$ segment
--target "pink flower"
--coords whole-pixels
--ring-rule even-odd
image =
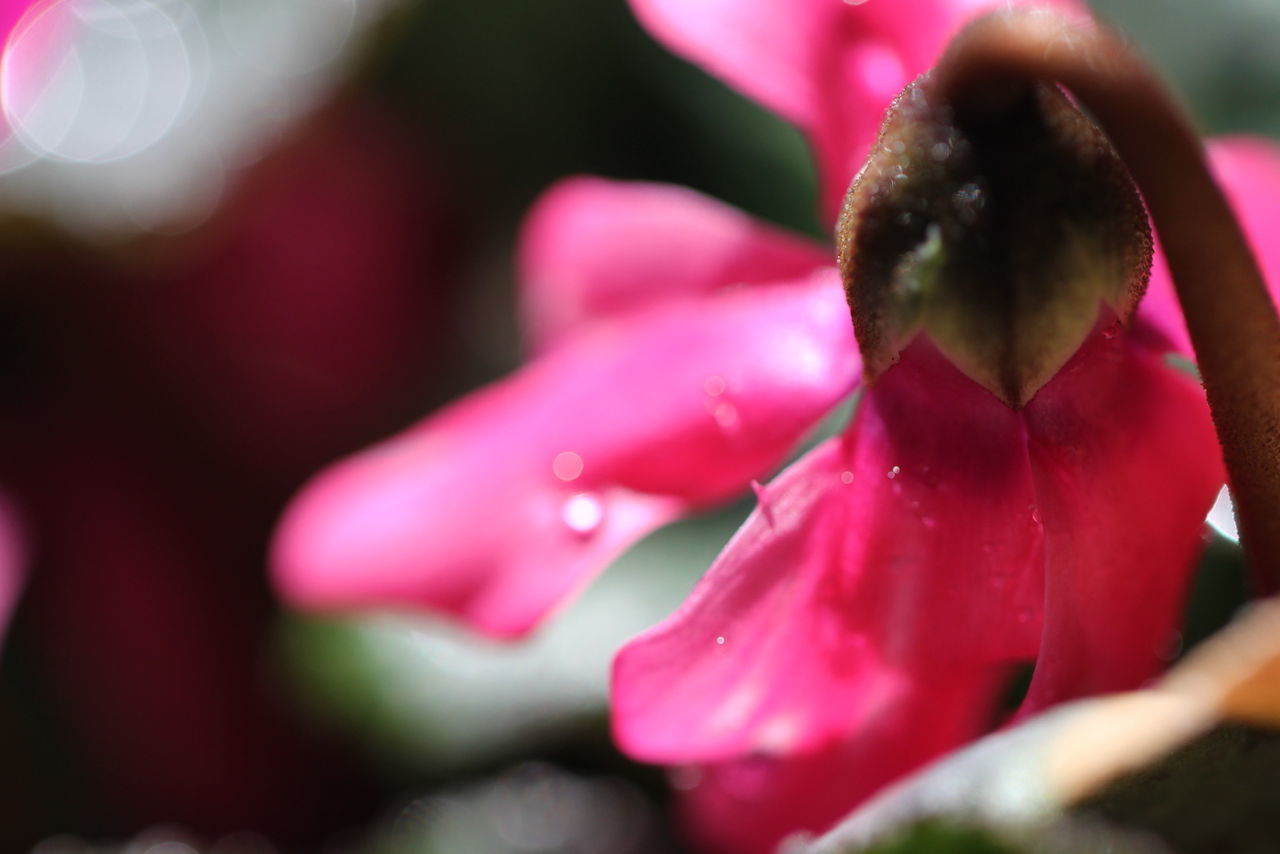
[[[855,385],[859,363],[830,249],[752,222],[742,214],[682,188],[575,177],[552,189],[529,215],[521,245],[522,310],[531,357],[521,370],[426,419],[402,434],[319,474],[294,501],[278,533],[274,553],[277,586],[293,603],[318,609],[410,604],[447,612],[488,633],[509,637],[527,631],[634,541],[680,515],[724,501],[776,469],[806,431]],[[929,66],[947,38],[974,14],[1002,3],[991,0],[949,0],[861,6],[826,0],[777,5],[757,0],[748,5],[715,2],[634,4],[638,16],[653,30],[807,130],[823,167],[824,208],[831,213],[878,130],[881,113],[904,84]]]
[[[691,829],[711,848],[764,852],[789,831],[823,828],[884,783],[994,725],[995,700],[1015,665],[1037,663],[1024,713],[1070,697],[1137,685],[1160,666],[1201,540],[1202,521],[1223,476],[1201,391],[1163,362],[1166,352],[1190,352],[1159,261],[1142,312],[1125,331],[1105,320],[1026,408],[1013,410],[959,372],[924,340],[864,393],[849,433],[814,450],[761,492],[760,506],[680,612],[624,649],[615,671],[616,733],[625,750],[651,762],[698,766],[682,779]],[[294,603],[325,608],[409,604],[441,610],[498,636],[524,633],[635,539],[681,514],[723,500],[775,467],[808,427],[856,384],[859,363],[829,251],[760,225],[710,200],[677,188],[576,178],[553,189],[531,213],[521,247],[522,306],[532,357],[522,369],[382,444],[320,473],[289,508],[275,545],[276,584]],[[873,142],[882,112],[904,84],[928,67],[962,22],[992,2],[909,2],[633,0],[638,16],[667,43],[798,124],[814,143],[829,215]],[[1213,149],[1218,166],[1260,248],[1272,227],[1269,199],[1280,189],[1280,156],[1260,143],[1230,141]]]
[[[1166,353],[1190,354],[1165,268],[1158,261],[1144,309],[1126,330],[1104,315],[1078,351],[1024,407],[1015,411],[963,374],[926,338],[909,343],[898,362],[864,390],[849,432],[815,449],[761,491],[759,506],[679,612],[622,649],[614,669],[614,731],[623,750],[644,761],[696,766],[677,776],[691,832],[711,850],[739,852],[770,851],[788,832],[821,830],[897,775],[993,727],[1007,676],[1018,663],[1036,666],[1020,715],[1078,696],[1135,687],[1157,672],[1175,631],[1191,567],[1200,549],[1203,517],[1222,478],[1216,442],[1199,388],[1165,364]],[[786,23],[795,5],[760,1],[753,16],[736,17],[741,5],[700,4],[695,11],[657,0],[636,3],[673,45],[799,121],[817,141],[840,130],[841,113],[820,113],[818,127],[802,117],[811,87],[791,81],[791,103],[769,87],[784,79],[775,62],[810,57],[800,49],[776,50],[793,31],[808,39],[832,29]],[[1280,153],[1264,143],[1240,140],[1214,145],[1211,156],[1272,281],[1280,271],[1275,194],[1280,188]],[[883,4],[886,16],[910,15],[908,4]],[[834,17],[840,4],[813,4]],[[756,28],[774,9],[779,23]]]

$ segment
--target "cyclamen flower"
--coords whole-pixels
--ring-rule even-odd
[[[1203,515],[1222,476],[1214,436],[1199,389],[1163,361],[1167,352],[1189,352],[1162,264],[1151,285],[1155,297],[1126,329],[1111,319],[1126,312],[1124,295],[1095,301],[1097,324],[1064,366],[1030,363],[1052,379],[1031,384],[987,372],[957,343],[970,319],[951,314],[898,341],[876,337],[885,315],[852,285],[864,356],[878,377],[865,390],[847,434],[814,450],[761,492],[760,505],[679,612],[623,649],[615,665],[615,734],[626,752],[652,762],[705,765],[682,776],[693,833],[715,851],[768,851],[790,831],[821,830],[873,791],[922,762],[991,728],[1009,666],[1034,661],[1035,673],[1020,715],[1072,697],[1134,687],[1157,671],[1176,626],[1191,567],[1200,549]],[[1263,143],[1236,142],[1215,147],[1215,164],[1274,280],[1274,194],[1280,182],[1280,158]],[[871,164],[862,195],[884,204],[879,182],[888,166]],[[1046,335],[1065,335],[1060,325],[1049,324]],[[885,143],[903,145],[891,127]],[[875,360],[882,350],[901,361]]]
[[[816,449],[761,492],[761,505],[681,612],[624,650],[616,668],[616,732],[625,749],[647,761],[700,766],[680,777],[693,830],[709,845],[732,851],[764,851],[793,829],[822,829],[883,783],[991,727],[994,699],[1013,664],[1037,662],[1024,713],[1072,696],[1136,685],[1161,664],[1221,470],[1202,395],[1191,379],[1167,368],[1163,354],[1190,351],[1158,256],[1147,298],[1126,329],[1105,320],[1025,407],[1012,409],[922,341],[864,392],[849,433]],[[499,636],[525,632],[631,541],[682,513],[722,500],[777,465],[799,436],[855,385],[859,362],[829,251],[779,233],[686,190],[579,178],[555,188],[532,213],[522,246],[523,309],[534,356],[521,371],[320,475],[290,508],[276,543],[277,584],[294,602],[319,608],[411,603],[444,611]],[[881,113],[904,84],[926,69],[966,17],[1002,2],[685,2],[634,0],[638,16],[666,42],[803,127],[819,155],[825,211],[832,212],[875,138]],[[1265,143],[1217,144],[1212,155],[1260,249],[1269,249],[1280,157]]]
[[[293,502],[278,533],[274,554],[277,587],[295,604],[322,609],[411,604],[448,613],[489,634],[509,637],[526,632],[636,540],[682,515],[724,502],[777,469],[801,437],[856,384],[859,362],[830,248],[781,232],[689,190],[574,177],[554,188],[536,205],[525,226],[520,253],[521,306],[531,357],[524,367],[391,439],[320,474]],[[931,0],[853,5],[833,0],[808,0],[799,4],[635,3],[636,14],[650,29],[801,126],[808,133],[823,168],[823,208],[831,213],[874,139],[883,111],[901,88],[930,65],[949,37],[967,20],[1005,0]]]

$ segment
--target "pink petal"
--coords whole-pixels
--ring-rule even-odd
[[[812,754],[774,758],[763,755],[710,766],[682,768],[673,773],[673,782],[680,793],[680,814],[699,851],[729,854],[771,854],[785,837],[798,832],[822,833],[868,797],[929,760],[981,734],[987,723],[996,684],[987,677],[950,673],[946,677],[912,683],[859,729],[855,735]]]
[[[1210,142],[1208,148],[1210,162],[1216,177],[1229,199],[1248,237],[1274,298],[1280,291],[1280,146],[1271,141],[1253,137],[1227,137]],[[1158,330],[1169,342],[1168,346],[1190,357],[1193,353],[1183,318],[1163,254],[1157,251],[1150,282],[1139,316]]]
[[[1203,546],[1203,521],[1223,480],[1219,450],[1202,391],[1194,381],[1162,363],[1158,356],[1120,336],[1097,335],[1026,408],[1030,455],[1045,528],[1046,604],[1044,639],[1024,713],[1083,695],[1136,688],[1167,663],[1193,568]]]
[[[613,181],[579,176],[561,182],[546,193],[528,215],[522,237],[520,269],[525,330],[535,351],[541,351],[585,322],[615,315],[670,298],[706,293],[729,285],[766,283],[795,278],[831,263],[831,249],[759,222],[734,208],[685,188],[661,184]]]
[[[287,597],[308,606],[343,607],[401,602],[445,610],[492,634],[511,635],[525,631],[630,543],[690,507],[724,500],[776,466],[807,428],[852,389],[858,363],[847,313],[834,271],[826,270],[806,281],[676,300],[591,328],[505,380],[493,384],[398,437],[323,472],[291,506],[275,546],[277,581]]]
[[[1019,416],[953,368],[925,342],[917,342],[899,365],[866,391],[848,435],[816,449],[780,476],[686,603],[671,618],[625,646],[615,661],[613,697],[615,736],[622,749],[641,760],[669,763],[718,761],[746,754],[808,751],[860,729],[904,689],[904,681],[1034,658],[1040,630],[1040,528],[1032,519],[1032,485]]]
[[[632,0],[632,8],[642,23],[674,52],[686,57],[799,126],[812,138],[820,165],[824,214],[833,221],[842,197],[877,135],[884,110],[905,84],[934,65],[948,40],[964,23],[983,12],[1009,5],[1009,0],[867,0],[857,3],[829,0]],[[1070,0],[1053,0],[1038,3],[1071,12],[1082,8]]]
[[[25,549],[21,533],[17,510],[6,496],[0,493],[0,638],[2,635],[17,599],[25,569]]]

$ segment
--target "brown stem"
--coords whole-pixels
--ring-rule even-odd
[[[1093,115],[1111,139],[1145,197],[1163,247],[1192,340],[1224,456],[1244,547],[1261,591],[1268,594],[1280,591],[1280,323],[1256,262],[1223,193],[1210,174],[1198,136],[1154,72],[1118,36],[1098,27],[1070,22],[1052,13],[1014,10],[982,18],[957,36],[935,71],[937,91],[961,109],[990,109],[1025,80],[1052,80],[1066,87]]]

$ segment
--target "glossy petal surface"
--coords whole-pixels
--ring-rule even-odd
[[[669,185],[578,177],[565,180],[544,194],[527,218],[520,253],[521,298],[525,332],[534,350],[540,352],[590,321],[611,317],[668,299],[703,294],[733,285],[769,283],[795,278],[831,263],[830,248],[766,225],[729,206],[688,189]]]
[[[1030,712],[1067,699],[1137,687],[1167,664],[1195,564],[1203,545],[1203,520],[1224,477],[1215,435],[1202,391],[1195,382],[1121,336],[1097,335],[1026,409],[1030,454],[1045,527],[1045,631],[1033,681],[1023,712]]]
[[[849,392],[856,378],[857,358],[841,292],[830,270],[805,280],[766,288],[729,290],[709,297],[674,300],[611,323],[600,323],[509,377],[463,400],[391,441],[331,468],[303,491],[286,518],[276,545],[277,581],[291,599],[314,607],[409,603],[441,608],[492,634],[520,634],[630,543],[687,508],[725,499],[774,468],[807,428]]]
[[[780,476],[684,606],[665,622],[627,645],[616,659],[614,678],[615,737],[626,752],[644,760],[669,763],[716,761],[749,754],[803,752],[856,732],[911,685],[1034,657],[1040,630],[1040,532],[1019,415],[962,375],[926,344],[918,344],[898,366],[867,390],[847,437],[823,444]]]
[[[1280,291],[1280,145],[1266,139],[1249,137],[1229,137],[1211,141],[1208,145],[1210,164],[1219,183],[1229,199],[1254,251],[1274,299]],[[1171,348],[1189,357],[1194,354],[1163,253],[1157,250],[1148,289],[1138,314],[1161,333]]]
[[[823,213],[833,222],[840,200],[876,138],[883,112],[905,84],[932,66],[950,37],[968,20],[983,12],[1008,5],[1008,0],[867,0],[858,4],[837,0],[798,0],[789,4],[763,0],[632,0],[632,7],[640,21],[663,43],[799,126],[811,137],[819,163]],[[1038,3],[1069,11],[1080,8],[1067,0]]]

